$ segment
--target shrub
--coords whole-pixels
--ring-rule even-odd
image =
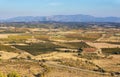
[[[7,77],[2,73],[0,72],[0,77]]]
[[[11,72],[13,73],[10,73],[6,76],[9,77],[22,77],[20,75],[15,72]]]

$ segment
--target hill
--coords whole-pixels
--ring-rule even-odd
[[[78,14],[74,15],[60,15],[46,16],[39,16],[33,17],[35,16],[26,16],[18,17],[10,18],[2,20],[0,20],[2,22],[32,22],[37,21],[35,22],[42,21],[49,21],[64,22],[120,22],[120,17],[96,17],[89,15]]]

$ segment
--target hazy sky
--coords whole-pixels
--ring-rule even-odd
[[[89,15],[100,16],[98,17],[103,16],[101,17],[108,16],[115,16],[120,17],[120,0],[0,0],[0,18],[14,17],[17,16],[42,16],[57,15],[61,15],[78,14],[87,14]]]

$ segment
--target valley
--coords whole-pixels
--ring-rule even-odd
[[[16,73],[21,77],[89,77],[87,76],[94,77],[119,77],[120,75],[120,61],[119,63],[120,57],[120,27],[113,27],[114,25],[110,23],[105,23],[112,25],[111,27],[105,26],[101,24],[102,26],[99,26],[100,24],[92,24],[92,26],[84,26],[80,26],[82,24],[75,23],[77,24],[72,24],[70,25],[74,25],[78,24],[79,26],[75,26],[78,28],[73,27],[69,27],[69,26],[63,23],[62,27],[61,28],[61,23],[34,23],[30,24],[22,23],[13,23],[7,24],[2,23],[0,29],[0,76],[3,74],[7,75],[12,73],[16,74]],[[91,23],[87,23],[85,24],[89,24]],[[5,26],[10,26],[8,27]]]

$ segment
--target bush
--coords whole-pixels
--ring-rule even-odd
[[[11,72],[13,73],[10,73],[6,76],[9,77],[22,77],[20,75],[15,72]]]
[[[14,72],[7,74],[7,75],[0,72],[0,77],[22,77],[20,75],[15,72]]]
[[[7,77],[2,73],[0,72],[0,77]]]

